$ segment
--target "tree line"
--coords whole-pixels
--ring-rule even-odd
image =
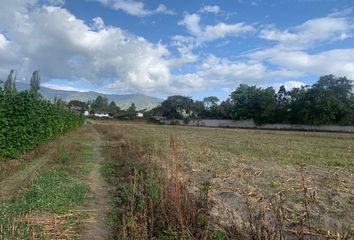
[[[16,89],[16,75],[14,70],[12,70],[5,81],[0,81],[0,158],[15,158],[36,146],[50,141],[59,136],[83,124],[84,120],[83,116],[68,110],[61,105],[59,101],[52,103],[42,98],[38,91],[40,88],[40,82],[39,71],[34,71],[30,83],[30,90],[18,92]]]
[[[86,102],[77,100],[72,100],[66,105],[70,108],[74,106],[74,107],[78,107],[82,109],[82,110],[91,111],[89,112],[93,114],[95,113],[102,112],[109,113],[113,118],[131,120],[135,118],[137,110],[135,104],[133,103],[126,109],[122,109],[113,101],[112,100],[109,104],[107,98],[103,96],[97,96],[96,99],[90,100]],[[145,110],[140,110],[143,111]]]
[[[345,77],[337,77],[333,75],[327,75],[319,78],[317,82],[312,85],[303,86],[289,90],[282,85],[277,93],[273,87],[264,88],[242,84],[234,91],[230,95],[225,101],[220,102],[218,98],[214,96],[204,98],[203,101],[195,101],[190,97],[177,95],[169,97],[158,106],[152,110],[152,115],[159,116],[163,116],[169,119],[223,119],[246,120],[253,119],[257,124],[274,123],[306,124],[310,125],[331,124],[349,125],[354,124],[354,107],[353,82]]]

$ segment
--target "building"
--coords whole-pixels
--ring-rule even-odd
[[[143,113],[139,112],[135,115],[139,118],[143,118],[144,117]]]
[[[95,117],[104,118],[110,118],[111,117],[109,113],[107,112],[102,112],[96,111],[94,114]]]

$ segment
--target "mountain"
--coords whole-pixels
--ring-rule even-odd
[[[160,104],[164,100],[157,98],[141,94],[125,94],[121,95],[115,94],[104,94],[92,91],[86,92],[71,91],[59,90],[52,89],[41,86],[39,91],[42,97],[53,102],[55,98],[65,100],[63,101],[78,100],[86,102],[90,100],[96,99],[97,96],[103,96],[107,98],[109,103],[113,100],[120,108],[124,109],[128,108],[133,102],[137,109],[151,109]],[[22,82],[17,82],[16,85],[17,90],[21,91],[29,89],[30,85]]]

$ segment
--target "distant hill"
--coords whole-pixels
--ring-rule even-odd
[[[46,99],[52,101],[56,98],[66,101],[74,100],[78,100],[87,102],[88,100],[95,99],[98,95],[103,96],[107,98],[109,103],[113,100],[116,104],[116,105],[123,109],[127,108],[134,102],[137,109],[149,109],[153,108],[162,102],[164,100],[157,98],[141,94],[125,94],[121,95],[115,94],[104,94],[92,91],[88,92],[69,91],[52,89],[41,86],[40,90],[40,94]],[[24,83],[20,82],[16,82],[16,88],[20,91],[29,89],[29,84]]]

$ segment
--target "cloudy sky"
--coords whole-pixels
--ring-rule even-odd
[[[332,73],[354,79],[354,0],[226,0],[222,1],[130,0],[0,0],[0,79],[6,77],[10,69],[16,69],[18,81],[28,81],[33,70],[40,70],[43,85],[58,89],[78,90],[82,91],[93,90],[109,93],[142,93],[159,97],[175,94],[181,94],[201,98],[208,95],[215,95],[223,99],[242,82],[251,85],[278,87],[283,84],[288,88],[314,83],[319,76]]]

